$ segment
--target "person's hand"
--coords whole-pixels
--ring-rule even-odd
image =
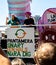
[[[7,20],[10,18],[6,17],[6,21]]]
[[[19,24],[19,22],[15,22],[18,24]]]
[[[7,24],[9,19],[10,18],[6,17],[6,26]]]

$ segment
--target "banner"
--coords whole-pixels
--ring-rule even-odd
[[[33,54],[35,50],[34,36],[34,28],[8,28],[6,32],[7,36],[7,40],[8,38],[7,43],[7,55],[10,57],[16,57],[29,58],[33,58]]]
[[[34,28],[8,28],[7,30],[6,28],[7,39],[34,39]]]
[[[11,14],[15,14],[20,20],[24,20],[25,18],[25,12],[26,12],[30,11],[30,0],[7,0],[8,4],[9,14],[11,17]],[[24,15],[23,16],[23,14],[24,14]]]

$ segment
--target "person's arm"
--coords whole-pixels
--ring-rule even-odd
[[[12,24],[11,23],[8,17],[6,17],[6,25],[8,24]]]
[[[8,19],[10,18],[6,17],[6,26],[8,23]]]
[[[35,25],[34,20],[35,19],[31,18],[32,22],[32,25]]]
[[[17,17],[16,19],[16,24],[19,25],[20,23],[19,19]]]
[[[27,20],[24,20],[24,25],[27,25]]]
[[[21,24],[17,21],[17,23],[16,21],[17,25]]]

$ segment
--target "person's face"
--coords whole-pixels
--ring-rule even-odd
[[[12,16],[12,20],[14,20],[15,16],[13,14]]]
[[[28,18],[31,16],[28,14],[24,15]]]

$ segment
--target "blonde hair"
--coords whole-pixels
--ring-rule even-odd
[[[22,59],[18,58],[14,58],[16,59],[13,59],[11,63],[13,64],[11,65],[17,65],[17,64],[21,65],[25,65],[25,64]]]
[[[39,46],[34,54],[34,59],[36,63],[40,62],[40,64],[42,60],[47,59],[52,59],[54,55],[54,51],[55,45],[54,43],[47,42],[49,43],[43,43],[39,45],[41,46]]]

